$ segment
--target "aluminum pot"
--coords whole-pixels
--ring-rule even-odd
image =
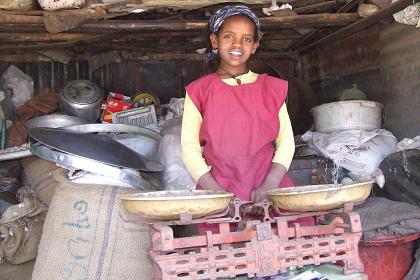
[[[96,121],[99,117],[100,110],[103,99],[103,95],[100,87],[96,84],[88,80],[75,80],[66,84],[62,90],[60,94],[59,105],[60,111],[72,116],[78,117],[92,122]]]

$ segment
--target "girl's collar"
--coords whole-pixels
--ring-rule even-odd
[[[241,79],[244,80],[248,80],[253,76],[255,75],[256,77],[255,81],[250,83],[241,83],[239,86],[236,82],[234,78],[230,78],[222,79],[218,74],[214,72],[213,75],[215,78],[217,80],[224,84],[224,85],[232,87],[243,86],[248,84],[252,84],[258,81],[261,77],[267,75],[265,74],[259,74],[255,73],[250,70],[249,71],[241,76]]]

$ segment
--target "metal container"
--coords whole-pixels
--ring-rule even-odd
[[[315,107],[310,110],[314,120],[315,131],[324,133],[328,133],[333,131],[354,129],[367,130],[379,129],[382,125],[384,108],[382,104],[371,101],[364,101],[355,100],[351,101],[342,101],[323,104]]]
[[[327,210],[341,207],[346,203],[361,203],[370,195],[373,184],[373,182],[371,181],[347,185],[337,184],[313,185],[285,188],[272,190],[267,193],[267,197],[278,207],[281,209],[296,211],[316,211]]]
[[[145,192],[121,197],[124,205],[128,212],[149,219],[167,220],[174,219],[179,219],[181,214],[191,214],[193,218],[198,218],[213,214],[219,213],[227,208],[231,199],[232,199],[234,194],[222,191],[198,190],[177,190],[174,191]]]
[[[74,116],[90,121],[96,121],[99,117],[100,110],[103,99],[103,95],[101,90],[99,86],[92,82],[88,80],[74,80],[65,85],[61,92],[59,102],[59,107],[61,111],[69,115]]]
[[[46,115],[38,117],[33,118],[25,122],[24,124],[27,130],[29,130],[36,127],[41,127],[58,128],[68,126],[84,124],[88,123],[86,120],[71,116],[59,114],[49,114],[51,115]]]

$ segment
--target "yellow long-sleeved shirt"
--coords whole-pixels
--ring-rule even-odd
[[[185,100],[181,135],[182,157],[184,163],[187,169],[195,181],[197,182],[201,176],[210,171],[211,166],[208,166],[202,155],[202,151],[199,139],[199,135],[202,119],[202,117],[199,111],[192,101],[187,92]],[[289,116],[287,110],[286,104],[283,104],[279,111],[280,128],[278,136],[276,140],[276,150],[272,162],[279,163],[286,167],[287,170],[290,166],[293,156],[295,148],[293,132]],[[247,83],[254,83],[259,75],[250,71],[248,73],[241,76],[241,80],[242,84]],[[227,79],[223,79],[224,82],[233,86],[237,84],[235,80],[231,78]]]

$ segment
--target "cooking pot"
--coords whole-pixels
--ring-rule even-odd
[[[99,117],[100,110],[103,99],[102,91],[98,85],[88,80],[75,80],[66,84],[62,90],[60,94],[59,105],[60,111],[68,114],[69,115],[74,116],[90,121],[96,121]]]

